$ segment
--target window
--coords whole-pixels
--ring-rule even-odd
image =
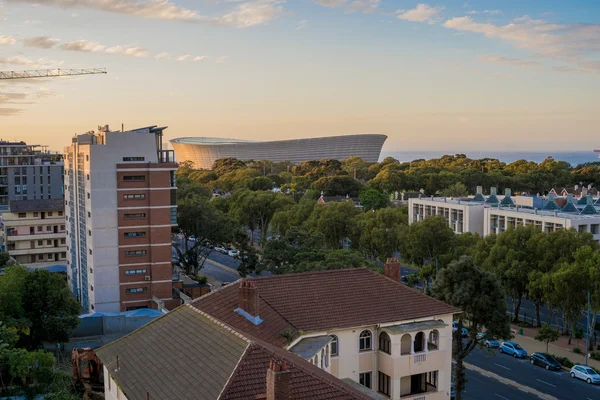
[[[43,244],[43,240],[38,240],[37,243],[38,246],[42,246]]]
[[[362,351],[368,351],[372,350],[372,335],[370,331],[368,330],[364,330],[366,331],[362,331],[359,337],[359,350]]]
[[[126,200],[136,200],[145,199],[145,194],[126,194],[122,197]]]
[[[124,176],[123,179],[125,181],[145,181],[145,176],[143,175],[133,175],[131,176]]]
[[[52,243],[52,240],[47,240],[46,243],[49,247]]]
[[[50,210],[47,214],[48,217],[52,217],[53,216],[53,212],[50,212]]]
[[[87,198],[90,199],[90,194],[88,191],[87,196]]]
[[[383,394],[389,397],[390,395],[390,377],[382,372],[378,372],[378,391]]]
[[[63,211],[58,211],[58,216],[63,216],[64,212],[63,214]]]
[[[144,213],[137,213],[133,214],[124,214],[124,218],[127,219],[141,219],[146,217],[146,214]]]
[[[92,253],[92,249],[89,249],[89,255],[90,255],[94,254]]]
[[[60,231],[64,231],[65,229],[65,225],[60,225]]]
[[[599,228],[600,225],[598,224],[591,224],[590,228],[590,232],[595,235],[600,233]]]
[[[93,289],[93,285],[90,286],[91,291],[95,290]]]
[[[127,275],[140,275],[145,274],[147,273],[147,269],[137,269],[133,270],[126,270],[125,273]]]
[[[125,238],[136,237],[146,237],[146,232],[125,232],[124,235]]]
[[[88,236],[91,236],[92,234],[91,230],[88,230]]]
[[[89,272],[90,270],[90,274],[93,274],[93,268],[90,268]]]
[[[43,227],[41,226],[37,226],[37,231],[40,232],[42,231]]]
[[[438,377],[438,372],[436,371],[432,371],[427,373],[426,381],[428,385],[430,385],[434,387],[437,387]]]
[[[146,250],[136,250],[134,251],[126,251],[125,254],[127,256],[140,256],[148,254]]]
[[[86,176],[86,180],[90,181],[88,180],[90,180],[90,176],[88,173]]]
[[[389,336],[386,332],[382,332],[379,337],[379,350],[384,352],[388,354],[391,354],[391,340]]]
[[[33,217],[38,217],[38,212],[34,212],[33,215]]]
[[[89,219],[90,217],[91,219],[91,212],[89,212],[87,214]]]
[[[143,157],[123,157],[123,162],[126,162],[145,161],[145,158]]]
[[[128,294],[139,293],[143,293],[147,292],[147,288],[146,287],[142,287],[140,288],[129,288],[124,291]]]
[[[364,386],[370,389],[372,388],[372,382],[371,384],[372,378],[372,372],[370,371],[368,372],[364,372],[359,374],[359,383],[363,386]]]
[[[338,356],[339,354],[339,340],[337,336],[335,335],[331,335],[332,339],[331,343],[330,341],[331,351],[331,356]]]
[[[86,161],[89,161],[89,155],[86,155]]]
[[[43,260],[43,254],[38,254],[38,260]]]
[[[46,231],[51,232],[52,230],[52,226],[46,226]]]
[[[26,218],[26,213],[18,213],[18,218]]]

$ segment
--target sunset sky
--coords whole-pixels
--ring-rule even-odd
[[[0,139],[20,139],[62,150],[72,136],[108,123],[113,129],[167,124],[167,137],[208,136],[266,140],[352,133],[382,133],[390,136],[383,150],[505,151],[518,150],[587,150],[600,147],[600,0],[564,0],[442,1],[426,3],[399,0],[0,0],[0,71],[51,68],[106,67],[108,75],[22,81],[0,81]]]

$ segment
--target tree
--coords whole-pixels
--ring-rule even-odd
[[[559,337],[559,333],[551,327],[549,323],[545,323],[540,329],[537,336],[536,335],[535,340],[543,342],[546,344],[546,353],[548,353],[549,343],[556,341]]]
[[[226,174],[246,167],[246,164],[242,161],[235,158],[223,158],[215,161],[213,167],[214,172],[220,177]]]
[[[464,197],[468,196],[469,192],[467,186],[461,182],[458,182],[451,185],[446,189],[442,191],[442,195],[446,197]]]
[[[311,187],[312,189],[324,192],[327,196],[347,196],[354,197],[358,195],[362,187],[361,183],[349,176],[324,176],[314,182]]]
[[[441,257],[450,252],[455,241],[456,237],[445,218],[441,216],[431,216],[409,226],[408,230],[404,231],[400,240],[400,252],[404,259],[412,262],[420,267],[420,276],[427,281],[433,274],[435,270],[435,260],[442,261]],[[444,267],[444,264],[440,264],[439,267]]]
[[[544,234],[540,230],[533,226],[524,226],[520,225],[515,228],[511,227],[497,236],[496,240],[484,264],[485,268],[495,273],[500,279],[507,294],[511,296],[513,301],[514,321],[518,321],[518,317],[522,300],[527,291],[527,287],[529,279],[529,275],[535,268],[538,262],[534,236]]]
[[[365,211],[377,210],[388,206],[389,202],[389,198],[384,194],[374,189],[369,189],[360,193],[359,198],[360,203],[364,207]]]
[[[344,201],[337,203],[333,202],[315,207],[309,218],[304,225],[310,233],[322,233],[325,239],[325,243],[328,248],[337,249],[346,247],[346,241],[352,234],[354,221],[354,217],[360,212],[353,203]]]
[[[371,259],[378,259],[384,262],[388,257],[392,257],[398,250],[400,246],[400,238],[402,233],[408,226],[408,222],[407,207],[401,208],[383,208],[373,212],[367,212],[358,214],[355,219],[351,239],[351,247],[358,250]]]
[[[10,258],[10,256],[8,252],[0,252],[0,268],[7,266],[9,262]]]
[[[477,333],[485,327],[488,336],[506,339],[510,338],[510,330],[506,317],[506,303],[502,287],[494,275],[481,269],[475,265],[472,258],[468,256],[463,256],[458,260],[450,263],[445,269],[441,270],[437,282],[433,288],[433,295],[437,298],[452,306],[459,308],[463,313],[457,315],[458,329],[453,332],[453,357],[456,363],[454,383],[457,395],[456,399],[460,400],[466,384],[465,370],[463,363],[468,354],[484,339],[477,338]],[[467,318],[470,322],[469,336],[465,344],[462,339],[461,332]]]
[[[256,191],[267,191],[273,189],[274,185],[274,184],[273,180],[267,177],[261,176],[250,179],[247,183],[247,186],[249,190]]]
[[[178,200],[177,218],[178,224],[176,232],[182,234],[183,238],[183,243],[174,246],[181,264],[185,271],[189,275],[196,276],[203,266],[206,259],[212,251],[211,246],[205,246],[206,242],[210,242],[214,245],[229,243],[233,234],[233,225],[223,212],[213,207],[210,202],[201,197],[194,196]],[[195,241],[189,240],[193,236]]]

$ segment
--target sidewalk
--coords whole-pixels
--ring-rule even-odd
[[[511,329],[515,337],[511,340],[519,344],[527,351],[529,355],[535,352],[546,352],[546,344],[536,340],[534,338],[537,334],[536,330],[529,328],[521,328],[512,324]],[[556,342],[550,343],[548,347],[548,353],[561,357],[565,357],[572,361],[575,364],[580,364],[585,365],[585,354],[578,354],[574,353],[568,348],[563,346],[563,341],[566,346],[569,338],[562,337]],[[589,358],[588,365],[600,371],[600,362]],[[580,348],[585,349],[585,341],[580,341]],[[518,334],[519,329],[523,329],[523,335]],[[576,342],[574,339],[573,342],[572,348],[576,347]],[[558,342],[560,346],[556,344]]]

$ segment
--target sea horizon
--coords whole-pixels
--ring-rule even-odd
[[[498,151],[468,151],[464,152],[456,151],[433,151],[429,150],[399,151],[390,150],[388,151],[382,151],[380,157],[380,161],[390,156],[401,162],[408,162],[420,159],[426,160],[439,158],[445,155],[465,154],[468,158],[475,159],[490,158],[497,159],[502,162],[509,163],[522,159],[539,163],[543,161],[548,157],[552,157],[558,161],[564,161],[569,163],[574,167],[582,163],[598,161],[598,154],[593,151],[553,151],[523,152],[517,151],[513,152],[507,151],[502,152]]]

